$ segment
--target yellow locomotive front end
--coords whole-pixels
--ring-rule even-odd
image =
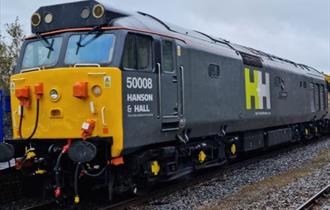
[[[13,139],[9,140],[4,144],[0,144],[0,162],[5,162],[15,158],[15,166],[24,176],[24,186],[32,189],[39,185],[46,186],[43,193],[51,194],[59,200],[67,195],[74,196],[74,202],[79,204],[78,182],[91,183],[104,187],[110,186],[107,182],[113,182],[113,178],[109,174],[110,169],[124,164],[123,153],[123,124],[122,73],[120,67],[123,44],[122,32],[111,27],[104,26],[113,16],[117,17],[122,15],[110,12],[102,5],[94,1],[83,1],[61,5],[56,5],[39,8],[32,16],[32,29],[33,35],[24,41],[14,74],[10,79],[11,106],[12,114]],[[108,191],[113,192],[110,187]]]
[[[17,74],[11,77],[11,92],[12,118],[14,134],[15,139],[55,140],[64,139],[79,139],[96,137],[113,139],[112,154],[113,157],[119,156],[123,146],[122,141],[122,110],[121,72],[118,68],[104,67],[96,67],[89,66],[85,67],[72,67],[30,71]]]
[[[120,61],[119,55],[115,54],[117,32],[105,29],[82,28],[84,29],[68,29],[60,32],[56,31],[49,34],[39,34],[26,40],[23,45],[16,72],[10,79],[11,104],[12,114],[13,140],[1,146],[0,150],[6,152],[2,160],[13,156],[13,150],[10,145],[14,145],[16,164],[16,168],[25,174],[35,177],[38,183],[41,179],[37,176],[43,176],[42,182],[54,190],[54,195],[57,199],[62,197],[61,189],[65,187],[77,189],[77,185],[72,186],[72,181],[65,183],[60,180],[67,179],[74,174],[74,183],[78,183],[79,173],[73,173],[80,170],[86,174],[83,179],[102,176],[108,178],[105,173],[111,165],[123,165],[122,155],[123,147],[122,80],[122,72],[118,66],[113,63]],[[75,189],[75,202],[79,202],[78,193]]]
[[[16,170],[22,171],[24,186],[33,189],[41,186],[44,195],[52,194],[58,201],[65,197],[74,196],[74,202],[79,203],[79,186],[83,186],[89,190],[89,185],[107,189],[110,199],[116,184],[114,180],[119,177],[121,186],[117,191],[130,189],[135,186],[132,181],[121,175],[128,172],[122,169],[129,165],[126,156],[124,160],[124,124],[123,108],[125,101],[123,97],[126,93],[123,87],[126,75],[121,71],[123,60],[134,64],[137,60],[135,45],[124,45],[129,29],[112,25],[112,20],[128,15],[115,10],[111,10],[95,1],[83,1],[78,2],[40,7],[31,17],[33,35],[24,41],[14,74],[10,79],[10,84],[13,138],[0,145],[0,162],[7,162],[14,158]],[[139,77],[139,81],[148,83],[139,83],[144,91],[152,92],[152,77],[156,77],[150,72],[147,78]],[[150,67],[151,54],[146,47],[141,47],[140,52],[142,58],[141,65],[145,63],[145,68]],[[136,105],[139,112],[149,110],[149,106]],[[141,39],[143,46],[148,44],[147,39]],[[131,164],[129,170],[134,170],[135,165]],[[153,101],[152,94],[147,101]]]

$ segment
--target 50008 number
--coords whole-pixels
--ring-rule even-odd
[[[152,84],[152,79],[150,78],[133,77],[127,77],[126,80],[126,85],[128,89],[152,89],[153,85]]]

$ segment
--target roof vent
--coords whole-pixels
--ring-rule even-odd
[[[245,65],[261,68],[263,67],[262,59],[260,57],[249,54],[242,52],[240,52],[241,57],[242,55],[243,62]]]

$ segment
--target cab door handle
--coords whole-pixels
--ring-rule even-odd
[[[177,83],[178,82],[177,77],[178,76],[174,75],[172,81],[173,83]]]

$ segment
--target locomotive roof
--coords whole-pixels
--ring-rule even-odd
[[[225,47],[235,51],[239,54],[247,54],[259,58],[264,64],[277,68],[282,68],[302,74],[307,74],[311,76],[320,78],[324,76],[317,70],[307,65],[301,64],[248,47],[232,43],[229,41],[219,38],[211,36],[201,32],[190,30],[171,24],[164,22],[153,16],[142,12],[126,12],[110,7],[105,4],[101,4],[93,0],[84,1],[40,7],[34,14],[38,14],[41,20],[39,26],[32,25],[32,32],[36,34],[41,34],[47,32],[63,29],[75,28],[92,27],[117,26],[128,28],[150,31],[168,36],[175,37],[181,40],[187,40],[191,43],[200,43],[196,46],[202,46],[211,51],[221,54],[220,49]],[[104,9],[104,14],[100,17],[96,18],[94,15],[94,9],[97,5],[101,5]],[[46,16],[50,14],[52,15],[50,23],[46,23]],[[83,12],[85,9],[85,16],[83,16]]]

